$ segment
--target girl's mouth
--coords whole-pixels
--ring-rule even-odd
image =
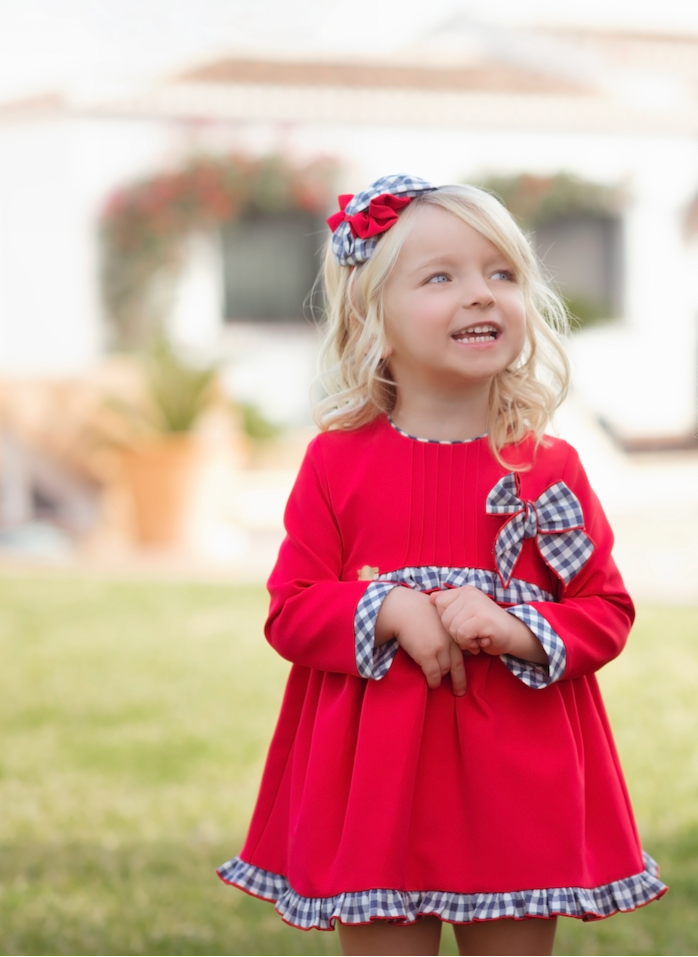
[[[470,342],[477,343],[494,342],[500,334],[499,328],[492,324],[477,324],[462,329],[452,335],[453,339],[460,342]]]

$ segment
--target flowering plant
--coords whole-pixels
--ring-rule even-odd
[[[569,223],[595,221],[608,224],[618,223],[627,198],[623,187],[590,182],[565,172],[549,176],[537,176],[525,173],[517,176],[490,176],[481,183],[483,187],[493,192],[506,206],[524,230],[533,234],[534,242],[536,234],[545,235],[545,229],[565,221]],[[576,328],[606,321],[615,313],[607,290],[605,295],[590,295],[585,289],[565,284],[563,269],[554,270],[556,283],[566,302]],[[554,242],[547,236],[538,249],[544,259]]]
[[[245,215],[300,210],[321,215],[327,208],[336,167],[333,160],[324,159],[295,167],[278,155],[257,159],[234,154],[223,156],[201,156],[193,158],[180,168],[146,178],[118,190],[109,197],[101,215],[100,228],[102,247],[102,293],[116,345],[137,346],[147,341],[159,329],[170,305],[173,286],[183,264],[183,240],[193,231],[214,229]]]
[[[601,218],[618,214],[623,207],[625,198],[621,188],[586,181],[569,173],[563,172],[550,176],[538,176],[526,173],[516,176],[488,176],[480,184],[498,196],[524,229],[533,230],[556,219],[578,215]]]

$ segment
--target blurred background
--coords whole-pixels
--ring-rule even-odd
[[[642,609],[635,648],[609,670],[607,690],[642,827],[666,850],[677,887],[670,922],[647,915],[569,931],[560,953],[695,953],[698,931],[688,900],[698,887],[695,859],[698,785],[692,688],[698,675],[698,141],[698,9],[677,0],[650,3],[452,0],[354,0],[0,0],[0,541],[1,639],[10,662],[1,699],[7,728],[0,778],[3,800],[0,946],[8,953],[335,953],[335,935],[286,933],[268,908],[214,885],[210,868],[239,850],[287,668],[263,648],[264,583],[281,540],[283,507],[313,427],[310,414],[318,339],[312,290],[337,193],[355,192],[386,172],[410,172],[437,183],[470,182],[496,191],[529,234],[576,319],[570,345],[574,386],[552,429],[577,446],[616,532],[616,559]]]

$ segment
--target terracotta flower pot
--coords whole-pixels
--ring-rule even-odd
[[[122,451],[122,459],[125,478],[131,492],[134,508],[138,537],[143,544],[174,545],[183,542],[199,457],[199,452],[195,441],[190,435],[172,435]]]

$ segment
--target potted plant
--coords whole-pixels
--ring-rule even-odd
[[[140,397],[137,401],[112,398],[109,402],[113,415],[112,439],[119,447],[123,475],[132,500],[138,538],[145,545],[175,545],[183,540],[188,508],[199,462],[199,454],[194,429],[200,417],[215,402],[216,366],[197,367],[184,360],[162,334],[141,357]]]

